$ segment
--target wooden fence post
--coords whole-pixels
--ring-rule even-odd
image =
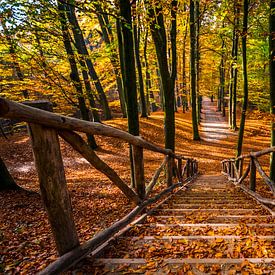
[[[172,185],[173,183],[173,163],[174,161],[172,157],[170,156],[168,156],[167,171],[167,185],[168,187]]]
[[[251,155],[250,164],[250,190],[255,192],[256,190],[256,167],[252,156]]]
[[[243,163],[244,159],[240,159],[239,162],[239,177],[241,178],[243,174]]]
[[[186,163],[186,177],[189,178],[190,176],[190,160],[188,159]]]
[[[136,191],[138,195],[141,200],[145,198],[145,188],[144,169],[143,150],[143,148],[138,146],[132,146],[133,157],[134,161],[134,176],[136,188]]]
[[[76,229],[73,218],[72,209],[70,198],[66,183],[65,175],[58,137],[56,131],[50,128],[35,124],[29,124],[29,130],[32,142],[32,146],[39,179],[42,198],[47,211],[49,220],[55,240],[59,255],[62,255],[76,247],[79,246],[79,242]]]
[[[178,159],[178,167],[179,179],[182,183],[183,178],[182,175],[182,160],[180,159]]]

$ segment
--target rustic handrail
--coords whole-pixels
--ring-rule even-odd
[[[275,147],[271,147],[257,152],[252,152],[248,154],[242,155],[236,158],[226,159],[222,161],[222,173],[226,175],[228,179],[232,181],[237,185],[238,185],[245,191],[256,198],[258,200],[266,204],[275,205],[275,200],[273,199],[265,198],[256,193],[256,173],[258,172],[264,181],[268,186],[274,197],[275,195],[275,184],[268,176],[264,171],[261,166],[258,160],[259,157],[275,152]],[[249,184],[250,185],[249,190],[246,186],[242,184],[243,180],[250,175]],[[249,163],[244,173],[242,175],[243,164],[245,159],[250,159]],[[241,164],[237,168],[237,163]]]
[[[173,157],[177,159],[186,159],[182,156],[177,155],[171,150],[162,148],[150,142],[146,141],[141,137],[132,135],[122,130],[106,125],[102,123],[86,121],[57,114],[42,110],[29,106],[11,101],[0,97],[0,117],[20,119],[26,122],[31,123],[42,125],[49,127],[54,128],[61,130],[67,130],[81,132],[88,134],[106,136],[110,137],[119,138],[133,145],[137,146],[156,152]]]
[[[28,123],[29,129],[40,185],[41,195],[48,214],[49,221],[54,235],[58,252],[61,257],[41,274],[56,274],[57,270],[62,271],[70,265],[76,262],[106,241],[125,226],[129,225],[138,214],[176,188],[192,181],[198,173],[198,165],[197,160],[177,155],[171,150],[165,149],[147,141],[138,136],[134,136],[122,130],[100,123],[90,122],[60,115],[8,100],[0,97],[0,117],[15,118]],[[129,200],[137,204],[135,209],[120,221],[80,246],[73,218],[70,198],[66,182],[65,174],[58,137],[60,136],[85,158],[95,168],[107,176],[124,194]],[[102,160],[98,156],[76,132],[118,138],[132,145],[135,190],[127,185],[111,167]],[[154,175],[150,183],[146,187],[144,176],[143,149],[145,149],[164,154],[164,160]],[[153,189],[157,184],[159,176],[163,170],[165,171],[167,188],[153,197],[151,195]]]

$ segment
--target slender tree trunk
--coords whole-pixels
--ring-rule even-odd
[[[200,33],[199,35],[200,29],[200,8],[199,1],[195,1],[195,21],[196,39],[196,47],[195,51],[196,61],[196,99],[197,103],[196,105],[197,117],[197,121],[199,125],[200,123],[200,114],[201,110],[200,105],[201,107],[200,86],[200,49],[199,51],[200,45]]]
[[[101,105],[102,105],[105,118],[107,120],[112,118],[111,112],[108,103],[107,98],[104,92],[103,88],[96,72],[94,68],[94,66],[89,56],[86,46],[82,31],[77,20],[75,12],[75,0],[68,0],[70,4],[66,4],[67,13],[66,13],[69,21],[72,27],[73,35],[74,35],[75,43],[78,53],[79,54],[85,59],[89,72],[90,76],[91,77],[93,81],[99,96]]]
[[[141,117],[148,117],[147,114],[146,102],[144,90],[144,85],[142,71],[142,67],[140,59],[140,55],[139,51],[140,47],[139,31],[138,21],[138,17],[136,14],[136,9],[137,1],[135,0],[133,2],[132,0],[133,16],[133,30],[134,44],[135,58],[138,75],[139,92],[140,96],[141,110]]]
[[[165,143],[165,148],[170,149],[174,151],[175,147],[175,121],[174,106],[175,98],[173,82],[169,71],[169,67],[167,55],[167,43],[166,34],[163,15],[161,5],[154,6],[149,4],[146,0],[146,7],[149,17],[151,18],[150,22],[150,26],[151,32],[155,47],[158,61],[162,87],[163,91],[164,103],[164,121]]]
[[[237,152],[236,157],[240,156],[242,153],[243,138],[244,134],[245,126],[246,115],[248,99],[248,84],[247,63],[247,40],[248,20],[248,13],[249,5],[248,0],[244,0],[243,3],[243,23],[242,44],[242,49],[243,69],[243,102],[241,118],[238,140],[237,148]]]
[[[225,98],[224,100],[225,92],[225,42],[223,38],[222,39],[222,49],[221,62],[220,66],[221,80],[221,84],[220,82],[221,88],[221,109],[223,117],[225,117]]]
[[[182,102],[183,112],[188,109],[188,101],[187,94],[188,96],[187,85],[186,68],[186,46],[188,30],[188,16],[186,16],[185,24],[184,28],[185,30],[183,40],[183,49],[182,66],[182,71],[183,85],[183,95]],[[186,13],[186,3],[184,6],[184,10]]]
[[[272,117],[271,126],[271,146],[275,146],[275,76],[274,78],[275,72],[275,11],[275,0],[270,0],[270,8],[269,29],[269,41],[270,63],[270,112]],[[271,153],[270,164],[270,177],[275,183],[275,153]]]
[[[85,103],[85,99],[84,99],[82,86],[79,75],[77,65],[74,54],[71,44],[68,30],[67,26],[67,22],[65,14],[66,12],[65,5],[59,1],[58,3],[59,17],[61,25],[63,40],[64,46],[66,50],[68,57],[69,65],[70,63],[71,72],[70,76],[73,83],[77,92],[77,96],[79,107],[81,113],[82,119],[89,121],[89,116],[87,108]],[[87,135],[88,142],[92,149],[98,148],[95,140],[93,136],[88,134]]]
[[[171,73],[172,87],[175,87],[175,84],[177,76],[177,9],[178,1],[174,0],[172,0],[171,5],[171,27],[170,31],[171,49],[171,55],[172,59],[171,60]]]
[[[151,110],[152,112],[156,111],[157,107],[155,101],[154,95],[152,90],[151,75],[149,71],[149,67],[147,54],[148,38],[148,30],[146,30],[143,53],[144,53],[144,60],[145,66],[144,64],[145,70],[146,82],[146,95],[148,107],[148,111],[147,109],[148,114],[150,114],[150,107],[151,105]]]
[[[0,156],[0,191],[7,190],[13,190],[20,189],[20,188],[15,182],[13,178],[10,174],[4,162]]]
[[[107,14],[106,16],[102,15],[103,13],[102,9],[101,9],[100,5],[96,5],[96,9],[100,12],[96,14],[102,31],[102,36],[107,48],[110,52],[110,59],[116,78],[117,87],[119,96],[121,111],[123,115],[123,117],[127,117],[126,110],[124,94],[122,80],[119,70],[119,63],[118,56],[116,50],[112,44],[113,43],[112,38],[112,33]]]
[[[232,86],[232,107],[231,128],[234,130],[238,129],[237,128],[236,120],[237,110],[236,112],[237,106],[237,87],[238,81],[237,83],[238,77],[238,70],[237,66],[238,52],[238,44],[239,36],[238,31],[239,27],[240,7],[241,6],[239,2],[239,0],[235,0],[234,3],[234,29],[233,34],[234,32],[233,45],[233,53],[232,57],[233,59],[232,68],[232,72],[233,80],[231,84]]]
[[[197,84],[196,63],[196,40],[195,19],[195,9],[194,0],[190,0],[190,55],[191,85],[192,113],[193,136],[193,140],[200,140],[197,121],[196,100],[197,95],[196,92]]]
[[[122,22],[118,25],[121,26],[117,29],[121,30],[120,45],[121,49],[120,50],[121,58],[120,56],[122,70],[123,80],[126,102],[128,122],[128,132],[136,136],[140,135],[139,134],[139,126],[138,109],[137,98],[136,75],[135,65],[134,44],[132,29],[131,6],[129,0],[119,0],[120,16],[122,18]],[[131,183],[132,187],[137,188],[138,184],[135,177],[135,167],[134,163],[135,159],[135,153],[133,148],[130,144],[130,152],[131,174]]]

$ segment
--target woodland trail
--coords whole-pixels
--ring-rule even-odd
[[[221,112],[218,112],[217,109],[216,102],[211,102],[210,98],[208,97],[203,97],[202,102],[201,121],[200,126],[201,124],[201,136],[202,140],[210,142],[218,142],[219,140],[229,138],[230,136],[234,136],[237,134],[230,131],[225,117],[222,116]]]
[[[182,189],[173,195],[142,224],[134,226],[124,235],[113,242],[100,258],[96,259],[94,266],[95,270],[109,274],[130,274],[134,273],[145,274],[193,274],[271,274],[275,270],[274,233],[275,219],[266,209],[238,189],[223,176],[217,175],[202,175],[186,190]],[[87,262],[84,268],[89,268]]]
[[[215,274],[274,274],[275,266],[274,238],[275,217],[263,206],[243,192],[225,177],[217,172],[215,174],[207,175],[201,175],[192,183],[169,197],[162,205],[149,215],[144,223],[133,226],[128,232],[116,239],[94,260],[94,255],[87,258],[84,263],[80,264],[77,270],[95,274]],[[204,97],[203,103],[201,129],[202,133],[202,139],[208,142],[218,143],[222,139],[226,139],[234,134],[229,131],[226,121],[216,109],[215,103]]]

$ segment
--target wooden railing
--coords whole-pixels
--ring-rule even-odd
[[[258,160],[259,157],[275,152],[275,146],[270,148],[256,152],[252,152],[249,154],[243,155],[237,158],[231,159],[226,159],[222,161],[222,173],[228,176],[228,179],[232,181],[237,185],[239,185],[242,189],[248,193],[256,199],[265,204],[275,205],[275,200],[273,199],[263,197],[256,192],[257,178],[257,171],[264,182],[269,188],[272,193],[273,197],[275,196],[275,184],[268,176],[263,169],[261,165]],[[242,183],[249,175],[249,189]],[[244,169],[245,162],[248,166]]]
[[[134,136],[124,131],[99,123],[85,121],[56,114],[0,98],[0,117],[13,118],[27,122],[32,143],[32,147],[39,179],[41,195],[48,214],[48,217],[55,240],[58,252],[61,257],[55,262],[48,266],[41,274],[55,274],[65,270],[96,249],[129,224],[150,205],[155,203],[177,187],[192,181],[198,173],[198,164],[196,160],[178,155],[171,151],[160,147],[143,139],[138,136]],[[137,205],[128,215],[80,246],[73,217],[70,197],[67,187],[58,136],[60,136],[85,158],[91,165],[104,174],[132,201]],[[131,188],[112,168],[100,159],[77,132],[118,138],[132,145],[135,188]],[[143,151],[145,149],[163,154],[165,159],[155,173],[149,184],[145,185]],[[166,188],[153,197],[152,192],[158,181],[160,174],[164,169],[166,173]]]

